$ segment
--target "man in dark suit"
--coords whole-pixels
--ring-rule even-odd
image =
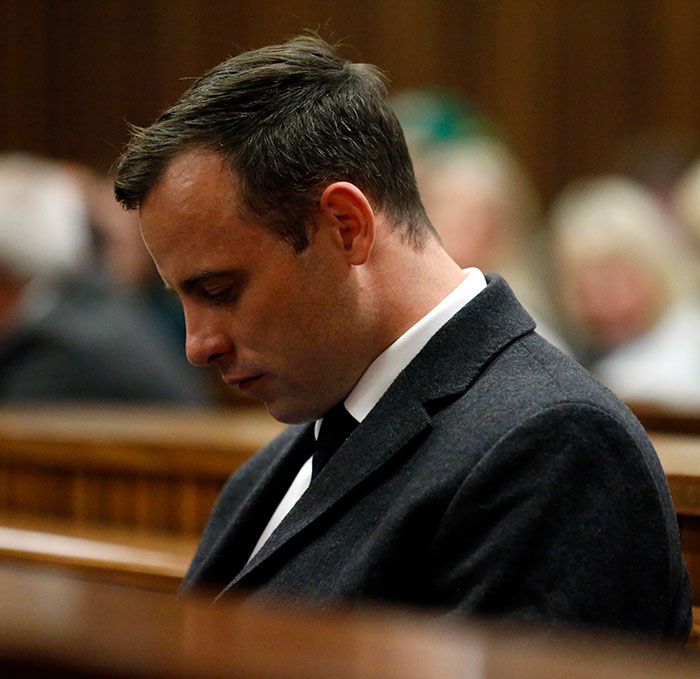
[[[293,425],[232,476],[215,507],[184,587],[206,586],[262,597],[284,597],[322,605],[370,601],[546,623],[615,628],[627,632],[687,636],[690,623],[690,592],[671,501],[660,464],[646,435],[631,413],[608,391],[534,332],[534,324],[501,278],[459,268],[443,250],[422,208],[401,130],[386,101],[386,92],[373,67],[345,62],[323,41],[310,37],[240,55],[211,70],[149,128],[137,132],[119,162],[116,194],[126,207],[139,208],[143,236],[165,283],[181,297],[186,317],[188,358],[195,364],[218,366],[225,381],[263,400],[273,417]],[[334,429],[343,431],[336,443],[329,442]]]
[[[120,293],[95,266],[85,203],[72,175],[54,161],[26,154],[0,154],[0,403],[86,402],[175,403],[204,406],[212,401],[205,384],[153,323],[153,315],[130,295]]]

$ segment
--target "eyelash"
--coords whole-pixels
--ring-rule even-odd
[[[223,290],[219,292],[214,293],[210,293],[206,292],[207,300],[213,304],[220,304],[228,302],[232,296],[232,288],[228,287]]]

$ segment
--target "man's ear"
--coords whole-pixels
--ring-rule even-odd
[[[352,183],[341,181],[330,184],[324,191],[320,200],[321,213],[330,225],[339,246],[343,248],[348,264],[359,265],[366,263],[373,246],[375,237],[375,219],[374,212],[365,194]]]

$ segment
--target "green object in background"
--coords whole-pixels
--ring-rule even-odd
[[[431,145],[457,141],[480,136],[498,136],[489,120],[467,101],[448,91],[432,90],[407,90],[396,95],[392,100],[392,104],[405,133],[408,144],[414,148],[424,148]]]

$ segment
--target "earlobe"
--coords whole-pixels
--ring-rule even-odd
[[[368,259],[374,243],[375,233],[375,221],[374,212],[365,194],[353,184],[348,182],[334,182],[325,189],[320,200],[320,208],[333,230],[338,243],[343,250],[348,263],[354,265],[364,264]]]

